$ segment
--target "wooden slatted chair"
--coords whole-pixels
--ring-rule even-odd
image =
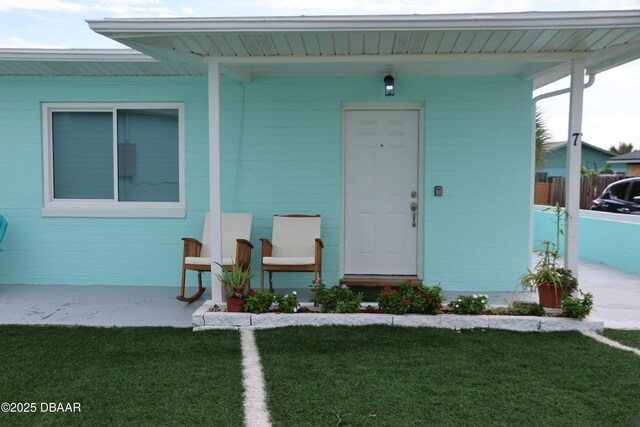
[[[184,244],[181,288],[180,293],[176,298],[181,301],[190,303],[199,299],[206,289],[202,287],[202,273],[211,271],[210,233],[209,218],[209,212],[205,217],[202,242],[192,238],[183,238]],[[250,242],[252,215],[247,213],[222,213],[222,265],[224,270],[230,270],[235,265],[249,270],[251,259],[251,250],[253,246]],[[191,297],[184,297],[186,273],[189,269],[198,272],[198,292]]]
[[[320,215],[311,216],[305,215],[275,215],[273,223],[272,240],[262,238],[261,285],[260,289],[264,291],[264,273],[269,272],[269,291],[273,293],[272,272],[314,272],[314,278],[321,277],[323,243],[320,237],[321,223]]]

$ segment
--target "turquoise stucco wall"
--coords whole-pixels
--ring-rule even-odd
[[[565,147],[561,147],[547,154],[546,160],[543,168],[539,169],[539,172],[548,172],[548,177],[559,176],[563,177],[566,176],[566,145]],[[581,164],[590,169],[594,169],[594,161],[600,171],[607,163],[607,160],[612,157],[600,151],[591,148],[587,146],[583,146]],[[616,172],[622,173],[626,174],[626,165],[622,164],[612,164],[611,168]]]
[[[530,163],[531,84],[510,77],[398,77],[396,97],[384,98],[380,77],[301,78],[258,78],[244,85],[222,78],[222,200],[223,210],[253,212],[254,271],[259,271],[260,237],[270,237],[273,213],[320,213],[323,219],[322,234],[325,245],[323,274],[330,284],[338,282],[340,266],[341,186],[341,106],[343,102],[391,102],[416,101],[425,103],[424,180],[424,278],[429,283],[440,282],[448,290],[512,290],[528,263]],[[208,207],[208,157],[206,80],[202,78],[30,78],[0,77],[0,143],[3,153],[3,166],[0,170],[0,209],[11,223],[0,256],[0,283],[44,283],[157,285],[178,286],[180,275],[181,236],[200,236],[202,219]],[[42,218],[42,173],[41,102],[183,102],[185,106],[186,202],[186,219]],[[276,286],[307,286],[309,276],[276,275]],[[433,198],[433,186],[443,185],[445,197]]]
[[[640,218],[633,215],[614,214],[597,212],[581,211],[580,222],[580,229],[579,254],[581,259],[608,265],[612,267],[640,274],[640,244]],[[540,240],[555,240],[555,232],[554,215],[550,212],[537,209],[534,215],[534,249],[541,250]],[[563,238],[561,236],[560,247],[562,253],[564,249]]]

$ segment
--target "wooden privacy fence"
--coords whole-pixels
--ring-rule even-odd
[[[608,185],[625,177],[621,175],[606,175],[602,176],[581,176],[580,201],[580,209],[589,209],[593,200],[602,194],[603,191]],[[535,192],[535,204],[547,204],[553,206],[558,202],[561,206],[565,206],[565,177],[552,177],[548,183],[536,183]]]

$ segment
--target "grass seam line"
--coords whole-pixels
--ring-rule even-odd
[[[269,414],[266,403],[266,394],[260,358],[253,330],[245,328],[240,328],[241,339],[243,374],[244,398],[244,416],[245,426],[250,427],[270,427],[271,425]]]
[[[640,349],[624,345],[619,342],[606,337],[597,333],[593,331],[582,331],[581,330],[582,334],[595,340],[606,345],[622,350],[631,352],[640,357]]]

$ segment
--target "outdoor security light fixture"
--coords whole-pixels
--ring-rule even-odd
[[[385,95],[386,96],[394,96],[394,80],[393,76],[389,74],[384,77]]]

